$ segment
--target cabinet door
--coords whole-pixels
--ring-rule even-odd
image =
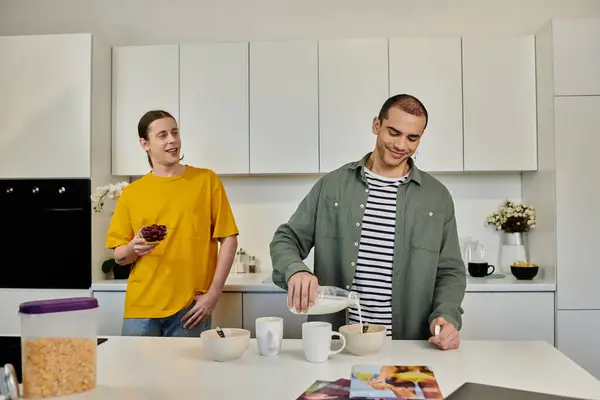
[[[598,282],[600,282],[600,271],[597,252],[599,234],[600,214],[597,210],[600,203],[600,192],[596,183],[599,169],[598,150],[600,146],[600,136],[597,131],[600,124],[600,96],[585,96],[583,97],[556,97],[554,103],[555,132],[556,196],[557,288],[557,309],[600,309],[600,296],[598,292]]]
[[[257,42],[250,45],[250,173],[319,173],[318,81],[317,42],[309,41],[293,41],[291,42]]]
[[[224,328],[243,328],[242,305],[242,293],[223,293],[220,297],[217,305],[213,311],[211,321],[213,329],[217,327]]]
[[[113,48],[113,69],[112,74],[113,100],[112,159],[112,174],[123,176],[141,176],[150,171],[146,153],[140,146],[137,128],[139,120],[147,111],[159,109],[169,112],[177,119],[179,118],[179,49],[177,45],[165,45],[163,46],[137,46],[117,47]],[[185,147],[181,150],[185,154]]]
[[[439,171],[463,171],[462,85],[461,38],[395,38],[389,40],[390,96],[404,93],[414,95],[424,104],[428,113],[428,123],[415,157],[416,164],[423,170],[432,172]]]
[[[287,307],[287,293],[243,293],[243,327],[251,332],[251,337],[255,338],[255,319],[261,317],[279,317],[283,318],[284,330],[284,339],[302,339],[302,323],[307,322],[307,316],[293,314]]]
[[[180,46],[180,117],[182,148],[185,162],[198,167],[213,169],[217,174],[247,174],[249,170],[248,71],[248,43],[220,43],[186,44]]]
[[[600,348],[594,344],[598,337],[598,332],[600,332],[600,310],[559,310],[557,313],[557,348],[568,357],[595,377],[600,380]]]
[[[536,88],[534,36],[516,36],[497,38],[463,38],[464,163],[464,170],[469,171],[521,171],[537,169]]]
[[[93,292],[93,296],[97,299],[99,304],[98,327],[98,335],[104,335],[121,336],[123,318],[124,314],[125,299],[126,291],[107,291],[105,292]]]
[[[378,115],[382,105],[387,100],[389,93],[388,66],[388,46],[387,39],[346,39],[319,42],[319,70],[320,172],[329,172],[349,162],[358,160],[374,149],[376,136],[372,133],[373,118]]]
[[[91,34],[65,34],[61,35],[36,35],[0,37],[0,119],[2,123],[2,132],[0,136],[0,178],[90,178],[91,75],[92,49]]]
[[[554,292],[467,292],[463,304],[464,313],[463,318],[463,326],[461,332],[461,340],[492,340],[496,341],[513,340],[527,341],[532,340],[544,340],[554,346]]]
[[[554,93],[558,96],[571,96],[600,95],[600,18],[584,18],[569,20],[553,20],[552,25],[554,69]]]

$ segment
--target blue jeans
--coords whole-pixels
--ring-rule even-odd
[[[142,336],[177,337],[199,337],[202,332],[211,328],[211,317],[209,317],[198,326],[192,329],[182,327],[185,322],[181,322],[181,318],[185,315],[186,312],[194,306],[194,301],[191,305],[171,316],[162,318],[124,318],[122,328],[122,336]]]

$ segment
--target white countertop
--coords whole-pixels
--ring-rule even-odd
[[[600,400],[600,382],[546,342],[517,342],[463,341],[459,350],[441,351],[424,341],[388,341],[380,352],[374,356],[358,357],[344,352],[330,357],[328,363],[312,364],[304,360],[301,340],[284,340],[281,355],[272,357],[262,357],[258,354],[255,340],[251,340],[248,350],[238,360],[222,363],[207,360],[203,355],[201,339],[190,338],[108,337],[108,341],[98,347],[98,387],[90,392],[59,398],[65,400],[96,400],[117,399],[121,400],[196,399],[295,399],[316,380],[350,379],[351,366],[356,364],[395,365],[429,365],[433,370],[445,398],[463,383],[468,381],[560,395]]]
[[[554,281],[546,279],[536,278],[532,280],[518,280],[511,275],[507,275],[502,279],[486,278],[474,278],[469,276],[467,280],[467,292],[521,292],[544,291],[556,291],[556,285]],[[230,274],[224,287],[224,292],[283,292],[283,290],[272,283],[271,277],[270,273],[261,273],[251,274],[247,273],[245,274]],[[126,291],[127,280],[116,280],[112,279],[92,283],[91,291]]]

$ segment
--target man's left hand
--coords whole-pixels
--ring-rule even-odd
[[[460,336],[458,330],[452,324],[448,322],[442,317],[438,317],[433,320],[430,326],[430,331],[432,335],[429,339],[429,342],[438,346],[440,349],[445,350],[458,349],[460,342]],[[440,330],[439,335],[435,336],[434,330],[436,325],[440,325]]]
[[[198,326],[208,318],[212,313],[218,301],[218,296],[208,293],[206,294],[198,294],[195,298],[196,302],[192,308],[183,316],[181,321],[184,322],[183,329],[192,329]]]

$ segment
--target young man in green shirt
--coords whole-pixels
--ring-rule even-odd
[[[322,177],[302,201],[288,222],[278,228],[270,245],[274,283],[288,292],[288,305],[304,312],[315,303],[318,286],[336,286],[359,293],[363,322],[382,325],[387,328],[387,335],[395,339],[428,340],[442,349],[454,349],[459,347],[463,311],[461,306],[466,288],[466,273],[459,246],[453,199],[445,186],[430,175],[418,169],[411,157],[417,149],[428,122],[427,112],[421,101],[410,95],[397,95],[387,100],[373,121],[372,132],[377,136],[375,149],[360,160],[346,164]],[[358,310],[350,306],[347,319],[345,311],[329,315],[311,316],[311,320],[330,321],[336,330],[343,324],[358,322]],[[314,246],[314,273],[303,262]],[[435,325],[440,325],[439,334],[435,335]]]

